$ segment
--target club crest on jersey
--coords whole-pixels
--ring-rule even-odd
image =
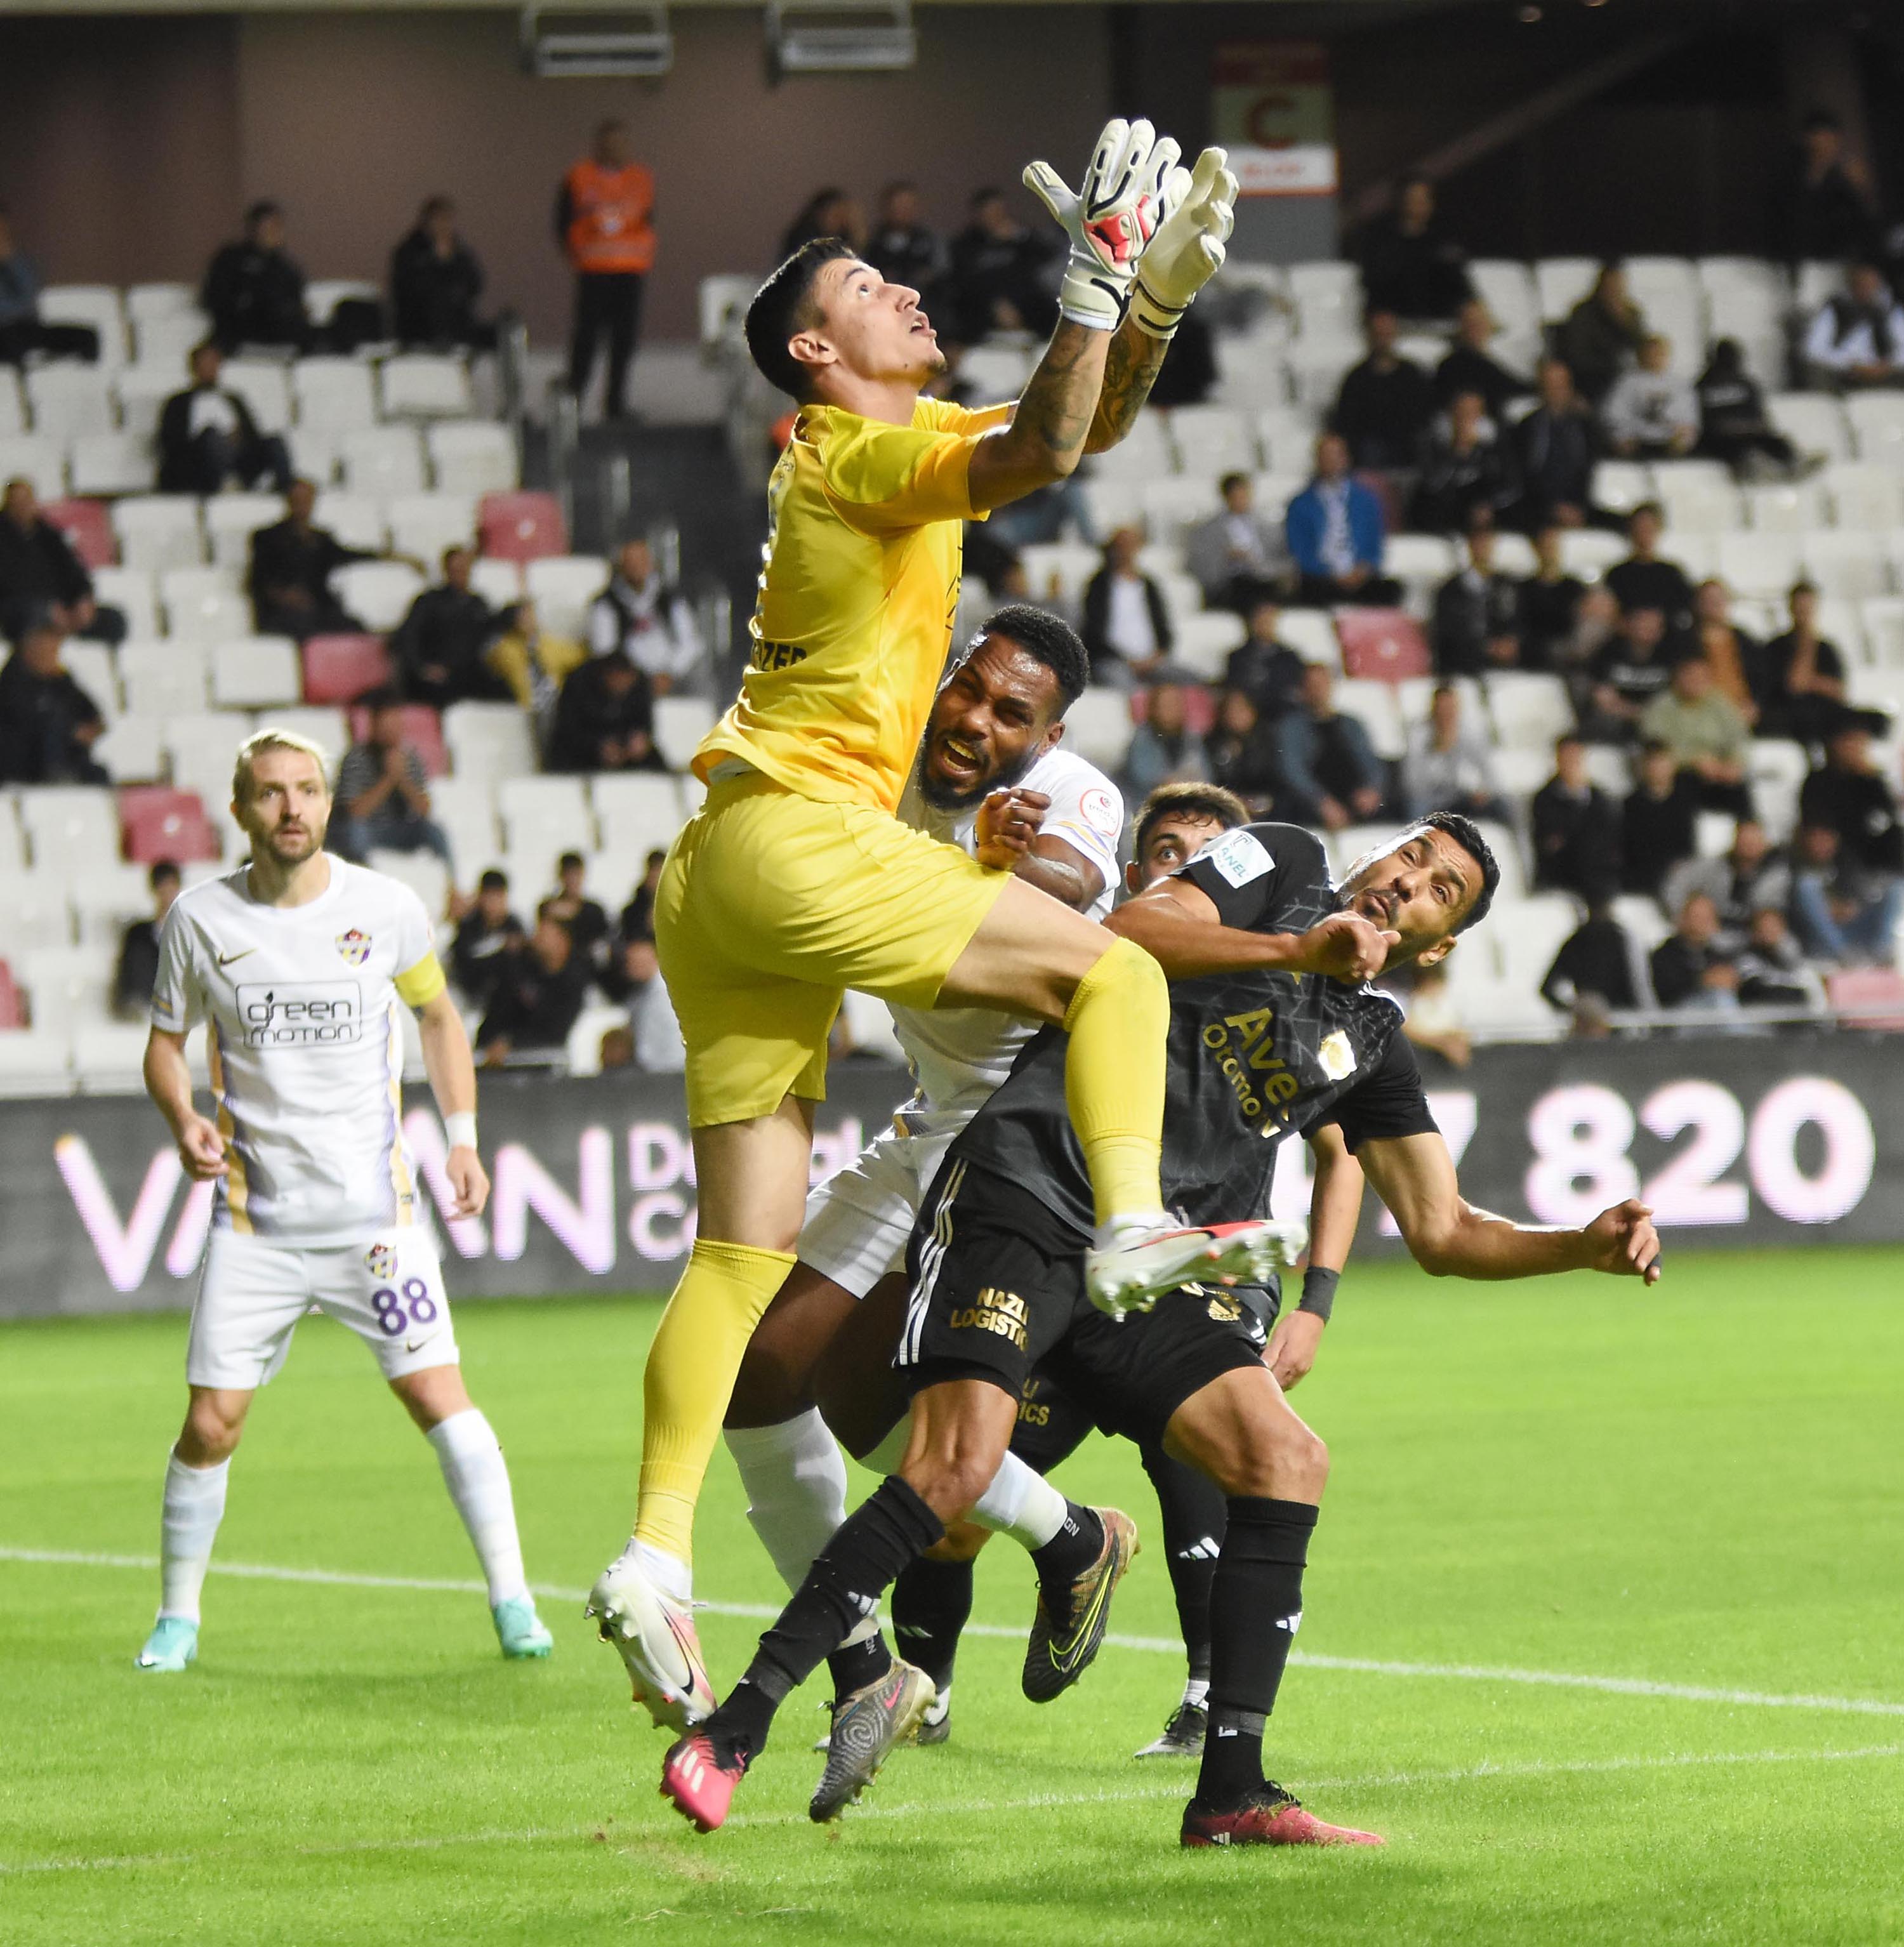
[[[366,1263],[372,1277],[381,1283],[388,1282],[395,1277],[397,1265],[397,1254],[394,1247],[379,1243],[372,1246],[366,1253]]]
[[[1341,1081],[1353,1073],[1358,1064],[1357,1057],[1345,1032],[1337,1031],[1324,1039],[1318,1049],[1318,1057],[1325,1073],[1331,1081]]]
[[[337,936],[335,943],[340,956],[351,967],[361,966],[367,958],[372,945],[371,936],[361,930],[353,927]]]

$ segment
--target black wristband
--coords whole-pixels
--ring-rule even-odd
[[[1305,1273],[1302,1295],[1297,1309],[1315,1316],[1327,1323],[1331,1315],[1334,1299],[1341,1275],[1339,1271],[1311,1265]]]

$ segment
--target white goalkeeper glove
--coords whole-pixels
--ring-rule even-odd
[[[1176,166],[1181,151],[1173,138],[1158,138],[1148,120],[1127,122],[1120,118],[1109,121],[1101,134],[1078,191],[1074,193],[1047,163],[1039,160],[1026,166],[1022,179],[1067,233],[1071,246],[1060,292],[1060,309],[1065,318],[1090,329],[1113,331],[1122,320],[1139,258],[1166,215],[1166,184],[1180,178],[1180,194],[1190,181]]]
[[[1225,150],[1213,147],[1203,150],[1192,172],[1175,169],[1164,189],[1165,214],[1141,256],[1131,296],[1131,314],[1139,328],[1156,339],[1169,339],[1195,296],[1225,261],[1225,242],[1233,230],[1238,181],[1228,169]]]

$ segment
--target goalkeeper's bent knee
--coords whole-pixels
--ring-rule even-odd
[[[1156,959],[1130,940],[1117,937],[1079,983],[1063,1022],[1071,1038],[1066,1066],[1066,1104],[1091,1173],[1097,1218],[1101,1224],[1117,1216],[1156,1212],[1163,1207],[1159,1175],[1170,1011],[1168,983]]]

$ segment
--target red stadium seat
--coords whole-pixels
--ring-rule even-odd
[[[429,777],[447,775],[450,766],[437,710],[426,704],[407,704],[400,707],[404,739],[418,750]],[[349,713],[352,739],[361,742],[368,735],[370,711],[362,707],[354,707]]]
[[[1417,622],[1400,609],[1345,608],[1335,611],[1335,621],[1342,647],[1343,673],[1351,678],[1395,683],[1432,673],[1432,661],[1428,640]]]
[[[42,510],[45,518],[63,534],[88,569],[114,566],[117,561],[116,544],[106,503],[101,500],[84,498],[70,498],[45,503]]]
[[[303,645],[303,695],[305,703],[315,705],[350,704],[367,692],[389,686],[394,679],[394,671],[382,637],[368,633],[311,636]]]
[[[218,859],[221,856],[220,842],[197,794],[164,786],[133,786],[119,792],[119,807],[125,856],[131,862],[148,865],[163,858],[178,862]]]
[[[0,959],[0,1031],[24,1029],[28,1026],[23,996],[5,961]]]
[[[560,505],[554,496],[539,491],[488,494],[481,500],[478,524],[481,551],[484,556],[521,562],[568,553],[568,537]]]
[[[1844,1025],[1863,1029],[1894,1031],[1904,1028],[1904,975],[1892,969],[1876,967],[1845,970],[1832,974],[1827,982],[1828,998],[1834,1011],[1854,1008],[1862,1011],[1847,1017]],[[1896,1011],[1881,1014],[1875,1011],[1888,1008]]]

